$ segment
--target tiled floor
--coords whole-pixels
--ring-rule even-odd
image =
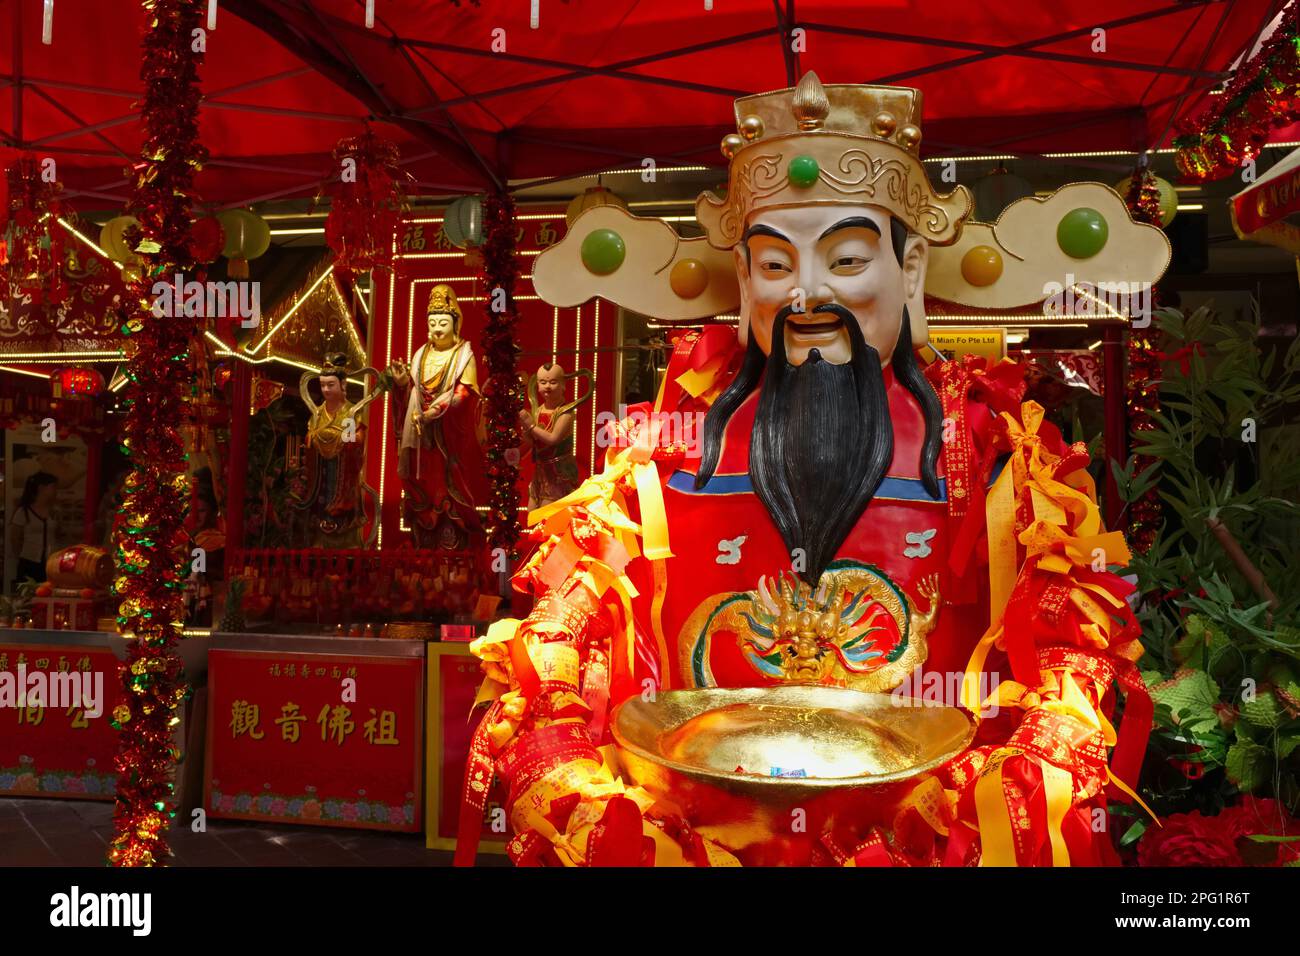
[[[205,833],[194,833],[187,827],[172,831],[173,866],[446,866],[451,864],[451,853],[424,849],[424,834],[401,834],[327,828],[245,824],[231,821],[209,821]],[[112,830],[112,802],[0,798],[0,866],[102,866]],[[479,865],[502,865],[501,856],[480,854]]]

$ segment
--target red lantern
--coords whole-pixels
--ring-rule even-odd
[[[105,386],[104,378],[97,369],[91,368],[74,367],[60,370],[51,376],[54,399],[75,398],[93,398],[103,393]]]
[[[190,237],[190,251],[195,263],[208,264],[214,262],[221,254],[225,246],[226,237],[224,228],[216,217],[209,216],[197,219],[193,224]]]

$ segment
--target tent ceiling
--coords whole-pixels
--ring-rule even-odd
[[[1011,4],[982,0],[715,0],[706,12],[704,0],[540,0],[540,29],[530,29],[525,1],[376,0],[375,29],[365,29],[363,0],[222,0],[204,68],[203,136],[214,158],[199,180],[205,198],[224,205],[313,195],[331,170],[330,148],[369,120],[402,147],[404,162],[424,194],[479,190],[496,181],[571,175],[641,162],[722,165],[716,144],[731,127],[731,100],[738,95],[790,85],[804,69],[815,69],[825,82],[889,82],[923,89],[925,156],[1143,149],[1168,143],[1174,118],[1190,115],[1280,8],[1282,0],[1057,0],[1049,4]],[[41,45],[40,3],[0,0],[0,161],[7,163],[22,149],[57,158],[62,181],[88,209],[118,206],[126,199],[125,167],[139,147],[137,51],[143,16],[135,0],[57,0],[52,46]],[[504,29],[506,52],[491,51],[496,28]],[[1096,28],[1105,29],[1105,52],[1093,52]],[[802,53],[789,52],[794,29],[801,29]]]

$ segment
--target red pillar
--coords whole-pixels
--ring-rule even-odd
[[[1102,329],[1104,429],[1104,454],[1106,465],[1104,484],[1104,522],[1109,529],[1117,529],[1124,506],[1115,481],[1112,463],[1117,461],[1122,468],[1127,456],[1127,418],[1126,414],[1124,332],[1122,324],[1115,322],[1105,324]]]

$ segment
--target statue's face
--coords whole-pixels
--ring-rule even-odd
[[[746,239],[735,249],[743,312],[749,315],[749,331],[765,354],[770,354],[773,323],[782,307],[796,305],[800,292],[805,311],[791,313],[785,323],[785,353],[791,365],[801,365],[814,348],[830,364],[846,364],[851,358],[850,339],[839,315],[815,312],[819,305],[836,304],[853,315],[867,343],[878,351],[882,365],[888,364],[898,339],[905,303],[923,286],[929,246],[919,237],[908,235],[901,264],[891,241],[890,214],[875,206],[811,205],[800,207],[759,210],[747,222]]]
[[[539,401],[545,406],[552,407],[560,403],[564,395],[564,371],[558,364],[553,364],[551,369],[539,368],[537,374],[537,392]]]
[[[328,404],[333,404],[343,399],[344,395],[341,382],[338,376],[329,375],[320,377],[319,381],[324,401]]]
[[[428,317],[430,342],[438,349],[450,348],[455,342],[455,323],[454,316],[444,313],[430,313]]]

